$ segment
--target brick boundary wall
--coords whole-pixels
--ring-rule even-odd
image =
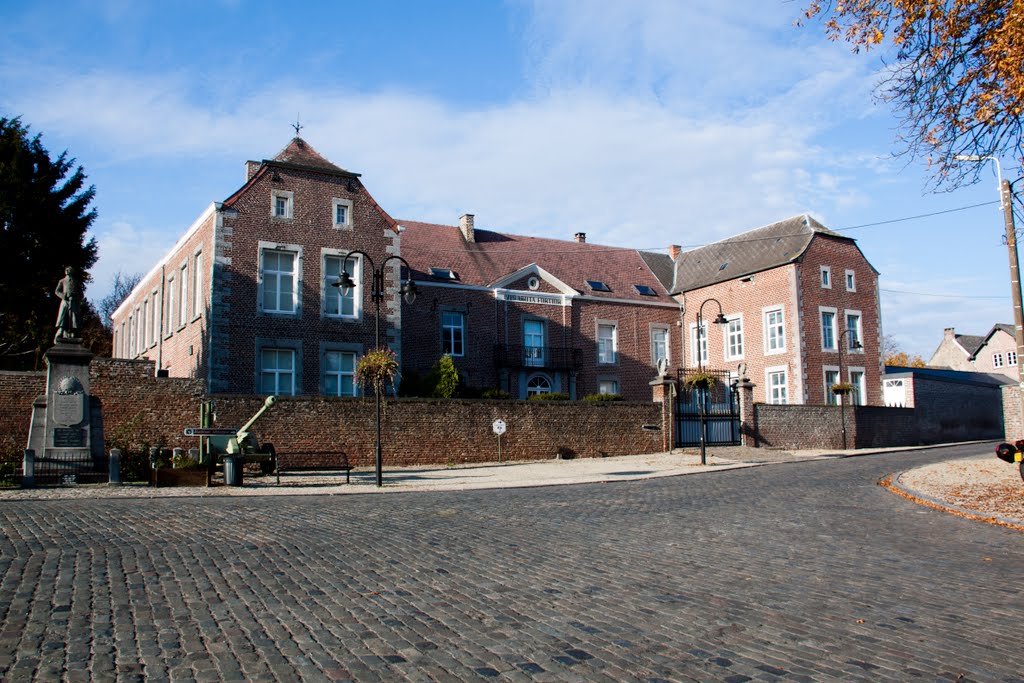
[[[1021,390],[1019,386],[1010,385],[1001,387],[1003,426],[1003,439],[1007,442],[1011,443],[1024,438],[1024,419],[1022,419],[1021,402]]]
[[[488,462],[497,460],[497,439],[491,430],[494,419],[503,418],[509,427],[502,439],[502,460],[534,460],[554,458],[560,447],[580,458],[661,452],[663,430],[643,430],[644,425],[662,426],[662,405],[652,402],[545,402],[466,400],[386,399],[382,419],[382,440],[385,466]],[[150,361],[97,358],[92,361],[90,376],[92,396],[101,404],[104,435],[108,442],[135,419],[137,447],[143,440],[166,447],[194,447],[198,440],[182,436],[184,428],[198,426],[200,404],[204,397],[201,380],[154,377],[154,364]],[[311,466],[334,458],[342,450],[356,467],[374,464],[375,404],[372,398],[283,397],[261,417],[252,430],[262,442],[270,441],[279,452],[303,454],[300,461]],[[0,444],[23,450],[27,439],[32,400],[45,392],[45,373],[0,373]],[[240,427],[263,404],[263,397],[248,395],[214,395],[219,426]]]
[[[914,384],[914,408],[894,408],[879,406],[846,406],[847,443],[849,448],[878,448],[1004,438],[1004,423],[1020,428],[1020,401],[1017,387],[995,387],[938,381],[917,377]],[[842,444],[841,408],[829,405],[780,405],[754,404],[754,434],[759,446],[775,448],[840,448]]]

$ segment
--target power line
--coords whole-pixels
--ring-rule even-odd
[[[1005,296],[978,296],[960,295],[946,294],[926,293],[880,288],[881,292],[918,296],[955,299],[1005,299]]]

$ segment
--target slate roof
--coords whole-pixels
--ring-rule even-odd
[[[967,353],[972,359],[984,344],[988,336],[967,335],[955,334],[954,337],[956,341]]]
[[[675,265],[674,293],[685,292],[762,271],[795,261],[805,252],[815,235],[825,235],[854,242],[853,239],[830,230],[809,216],[805,214],[786,219],[760,228],[736,235],[715,243],[681,254]]]
[[[663,254],[655,252],[640,252],[641,257],[666,289],[671,291],[675,272],[675,265],[671,257],[667,254]]]
[[[503,278],[528,266],[535,264],[581,294],[605,299],[622,299],[648,303],[673,303],[667,288],[655,275],[638,250],[569,241],[500,233],[476,228],[474,232],[474,242],[467,242],[457,226],[408,221],[398,221],[405,228],[401,240],[401,254],[411,264],[413,280],[434,281],[429,274],[430,267],[447,268],[457,272],[459,284],[491,286]],[[609,286],[611,292],[595,292],[586,284],[585,280],[601,280]],[[645,296],[638,293],[632,285],[646,285],[654,290],[658,296]]]

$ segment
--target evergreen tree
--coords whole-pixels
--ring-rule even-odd
[[[65,151],[53,160],[41,141],[41,135],[30,136],[29,127],[22,124],[19,118],[0,117],[0,250],[4,264],[0,269],[0,367],[12,369],[41,368],[43,351],[52,344],[58,303],[54,290],[66,267],[72,266],[83,285],[97,257],[95,239],[86,240],[86,233],[96,217],[96,210],[90,207],[95,194],[94,186],[85,187],[86,174]]]

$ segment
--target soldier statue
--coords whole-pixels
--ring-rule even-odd
[[[80,304],[82,295],[78,281],[74,278],[74,270],[71,266],[65,268],[65,277],[60,280],[56,288],[55,293],[61,301],[57,317],[56,326],[57,330],[54,340],[54,344],[64,340],[72,340],[77,339],[77,332],[79,328],[79,320]]]

